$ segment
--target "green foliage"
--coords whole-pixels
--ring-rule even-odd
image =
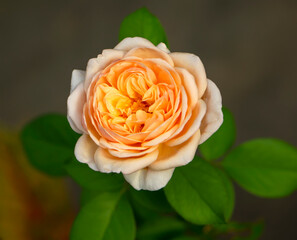
[[[136,218],[137,219],[139,223],[141,223],[149,221],[155,221],[160,218],[161,215],[167,215],[176,216],[175,212],[169,204],[162,189],[157,191],[148,191],[142,190],[138,191],[134,189],[132,188],[133,187],[129,188],[129,198],[133,208]]]
[[[122,21],[120,29],[119,38],[120,41],[127,37],[136,37],[136,36],[145,38],[149,40],[156,45],[163,41],[168,47],[168,43],[167,39],[166,34],[158,18],[152,14],[145,8],[141,8],[129,15]]]
[[[235,201],[235,196],[234,187],[231,181],[227,175],[226,176],[225,172],[217,168],[215,170],[220,177],[222,182],[223,183],[227,194],[228,200],[227,199],[228,204],[226,204],[225,211],[224,210],[225,215],[224,215],[226,220],[230,219],[232,215],[234,209]]]
[[[38,169],[50,175],[59,176],[67,174],[64,168],[64,163],[70,160],[74,157],[74,147],[79,135],[74,132],[70,127],[66,117],[58,114],[48,114],[37,118],[25,126],[21,134],[21,138],[23,145],[25,151],[31,164]]]
[[[131,188],[129,192],[129,193],[131,197],[130,198],[132,201],[149,210],[159,212],[172,212],[173,210],[169,204],[166,198],[163,190],[155,191],[152,192],[148,191],[143,191],[145,190],[138,191],[132,188]]]
[[[84,188],[91,190],[110,191],[121,189],[123,185],[124,181],[124,180],[121,174],[112,174],[114,173],[109,174],[98,172],[91,169],[87,164],[81,163],[75,159],[72,160],[72,161],[68,163],[65,167],[68,174],[80,185]]]
[[[135,217],[138,223],[143,223],[144,221],[156,219],[160,216],[160,212],[155,211],[147,208],[130,198],[130,202],[133,208],[133,211],[135,215]],[[132,189],[131,187],[130,190]]]
[[[231,148],[235,141],[236,133],[235,122],[232,114],[227,108],[223,107],[222,109],[224,117],[224,120],[221,126],[216,133],[215,133],[205,142],[198,147],[199,151],[206,160],[213,160],[217,159],[222,156]]]
[[[297,149],[294,147],[280,140],[274,139],[256,139],[243,143],[231,151],[222,162],[224,168],[230,176],[236,180],[244,189],[258,196],[265,197],[283,197],[293,192],[297,187]]]
[[[100,194],[93,198],[83,206],[77,217],[74,222],[71,232],[70,239],[73,240],[86,240],[84,239],[93,240],[135,240],[135,224],[132,210],[130,205],[122,190],[121,192],[105,193]]]
[[[142,240],[158,240],[169,239],[172,237],[183,234],[186,230],[186,223],[182,221],[175,218],[163,216],[154,219],[146,222],[138,227],[137,235],[137,239]]]
[[[196,156],[191,163],[184,167],[176,168],[173,176],[171,180],[165,188],[165,193],[169,202],[178,213],[188,221],[193,223],[202,225],[206,224],[223,223],[230,217],[234,203],[234,196],[232,183],[226,177],[209,163],[197,157]]]
[[[101,190],[95,191],[97,190],[91,190],[84,188],[82,188],[80,198],[80,206],[84,206],[85,205],[97,196],[102,193],[104,193],[104,191],[99,191]]]

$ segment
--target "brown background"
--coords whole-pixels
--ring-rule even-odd
[[[167,0],[146,0],[64,1],[0,1],[0,22],[0,50],[1,54],[0,123],[14,127],[21,127],[25,122],[42,113],[51,112],[66,113],[66,101],[69,91],[71,72],[73,68],[84,69],[88,59],[95,56],[105,48],[113,48],[118,40],[118,32],[121,21],[125,16],[140,7],[145,6],[158,16],[166,30],[172,51],[181,51],[194,53],[200,56],[205,65],[209,78],[216,82],[221,90],[223,102],[235,115],[238,131],[238,143],[256,137],[274,137],[283,139],[297,146],[297,103],[296,99],[297,79],[297,1],[283,0],[276,1],[196,0],[171,1]],[[266,229],[262,240],[297,240],[297,193],[285,199],[269,200],[257,198],[237,188],[237,197],[234,220],[249,221],[266,218]]]

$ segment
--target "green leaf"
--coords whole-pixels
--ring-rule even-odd
[[[222,162],[222,164],[227,173],[246,190],[258,196],[265,197],[283,197],[293,192],[297,187],[297,149],[285,142],[275,139],[256,139],[243,143],[231,151]]]
[[[92,170],[87,164],[81,163],[75,159],[74,158],[71,162],[67,163],[66,168],[68,174],[80,185],[84,188],[91,190],[104,191],[112,191],[117,190],[122,188],[124,182],[123,178],[121,174],[111,173],[107,174]]]
[[[172,212],[173,210],[169,204],[166,198],[163,190],[155,191],[143,191],[145,190],[138,191],[130,187],[129,191],[130,197],[132,201],[138,204],[142,207],[152,211],[161,212]]]
[[[188,221],[193,223],[201,225],[219,223],[224,223],[231,214],[234,203],[234,200],[233,186],[226,177],[209,163],[197,157],[195,157],[193,161],[186,166],[177,168],[176,169],[172,178],[168,185],[165,188],[165,193],[169,202],[178,213]]]
[[[135,240],[135,223],[132,210],[130,205],[125,196],[122,192],[114,192],[112,193],[104,193],[100,194],[84,205],[78,215],[73,224],[70,236],[70,240]]]
[[[155,211],[153,211],[149,209],[145,208],[137,202],[133,201],[129,202],[131,203],[135,217],[137,221],[137,222],[141,222],[149,220],[156,219],[160,216],[160,213]]]
[[[81,207],[85,205],[99,195],[105,192],[101,191],[97,191],[86,189],[87,188],[83,188],[81,189],[80,200],[80,205]]]
[[[129,189],[129,193],[130,201],[133,207],[134,212],[137,220],[139,220],[139,222],[142,222],[150,220],[154,221],[160,217],[160,214],[174,214],[176,215],[174,211],[168,202],[166,198],[163,190],[155,191],[143,191],[145,190],[138,191],[132,188],[132,187],[130,188]]]
[[[217,159],[222,156],[231,148],[235,141],[236,133],[236,131],[235,122],[232,114],[227,108],[223,107],[222,110],[223,111],[224,119],[223,123],[216,133],[213,134],[207,141],[200,145],[198,149],[199,151],[206,160],[213,160]]]
[[[163,41],[168,47],[168,43],[167,39],[166,34],[159,20],[145,8],[141,8],[126,17],[121,24],[119,36],[120,41],[128,37],[136,37],[136,36],[145,38],[149,40],[156,45]]]
[[[220,175],[221,180],[225,187],[225,189],[227,193],[228,201],[227,199],[228,203],[226,206],[225,211],[225,219],[230,219],[232,215],[234,209],[235,203],[235,196],[234,187],[231,181],[227,175],[226,174],[226,173],[219,169],[216,169],[218,174]]]
[[[164,216],[148,221],[143,224],[139,226],[137,233],[137,239],[142,240],[157,240],[170,239],[170,238],[178,235],[183,233],[186,229],[186,225],[185,222],[183,222],[175,218],[167,217]]]
[[[79,135],[74,132],[70,127],[66,117],[58,114],[48,114],[37,118],[25,126],[21,134],[21,138],[24,148],[24,149],[31,164],[38,169],[50,175],[59,176],[66,174],[64,167],[64,163],[74,157],[74,147]]]

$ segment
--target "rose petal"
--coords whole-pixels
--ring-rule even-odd
[[[174,66],[174,64],[170,56],[162,51],[155,47],[153,48],[134,48],[127,52],[128,53],[124,56],[126,57],[135,56],[133,57],[138,57],[144,59],[149,58],[153,59],[155,58],[164,60],[172,66]]]
[[[175,146],[181,144],[186,141],[196,132],[197,132],[201,124],[201,122],[205,114],[206,110],[206,105],[203,100],[200,99],[197,104],[192,113],[192,115],[190,119],[184,127],[184,128],[175,138],[171,139],[164,144],[167,144],[169,146]]]
[[[112,156],[107,150],[102,148],[98,148],[95,154],[95,161],[99,171],[108,173],[113,172],[118,173],[122,172],[124,174],[129,174],[138,170],[146,167],[156,160],[159,152],[158,149],[154,150],[154,151],[143,156],[132,158],[122,159]]]
[[[132,48],[145,47],[153,48],[155,47],[153,43],[152,43],[148,40],[144,38],[138,37],[129,37],[124,39],[113,49],[119,50],[128,51],[132,49]]]
[[[181,111],[182,109],[181,116],[181,121],[183,122],[185,118],[188,108],[189,108],[188,97],[186,93],[185,89],[182,85],[181,88],[182,102],[182,106]]]
[[[70,93],[72,93],[72,92],[80,83],[84,81],[86,73],[85,72],[85,71],[75,69],[72,71],[71,82],[71,88]]]
[[[172,139],[180,133],[184,128],[187,123],[191,117],[192,116],[192,112],[189,112],[186,116],[186,117],[182,123],[178,125],[180,126],[178,128],[168,139],[168,140]]]
[[[200,144],[207,140],[221,125],[223,121],[222,104],[222,100],[220,92],[216,85],[210,80],[208,80],[208,86],[206,91],[203,97],[203,99],[206,103],[207,109],[205,116],[202,121],[201,126],[200,128],[201,132]]]
[[[151,152],[155,150],[158,146],[153,146],[155,147],[148,148],[147,150],[139,151],[120,151],[109,149],[108,150],[109,153],[113,156],[119,158],[126,158],[137,157],[142,156]]]
[[[173,172],[174,172],[174,168],[169,169],[161,171],[155,171],[151,169],[147,168],[143,169],[141,169],[133,173],[129,174],[124,174],[124,177],[128,183],[129,182],[136,190],[142,190],[140,189],[146,190],[155,191],[160,189],[166,186],[166,185],[172,176]]]
[[[89,113],[88,110],[87,104],[85,104],[83,110],[83,126],[85,126],[85,130],[86,128],[89,135],[95,143],[99,146],[99,140],[101,137],[101,136],[93,124]]]
[[[101,147],[110,149],[115,150],[121,151],[122,150],[139,151],[146,150],[150,147],[145,147],[130,145],[126,145],[122,143],[108,141],[108,140],[104,138],[100,138],[99,144]]]
[[[196,83],[198,87],[199,98],[201,98],[205,91],[207,86],[207,82],[205,70],[203,65],[199,57],[193,54],[187,53],[174,52],[169,54],[172,59],[173,60],[176,67],[184,68],[188,71],[195,77]]]
[[[185,69],[176,67],[175,69],[179,74],[182,80],[182,83],[187,93],[188,97],[189,106],[191,109],[197,104],[199,97],[198,99],[199,92],[198,94],[198,89],[196,84],[195,79],[192,74],[191,74]]]
[[[146,58],[144,61],[145,64],[153,69],[154,68],[156,68],[163,71],[163,74],[166,73],[168,79],[167,79],[166,83],[173,84],[176,86],[178,86],[181,84],[181,80],[179,75],[175,70],[175,68],[166,61],[162,59],[158,58]],[[161,78],[162,79],[157,79],[160,81],[158,82],[163,82],[165,80]],[[169,81],[167,80],[170,79]]]
[[[87,163],[90,168],[95,171],[99,171],[99,169],[98,169],[96,164],[95,161],[90,161],[92,162]]]
[[[182,144],[181,144],[177,146],[171,147],[165,144],[162,144],[159,148],[159,154],[158,159],[149,166],[149,168],[154,170],[158,170],[158,171],[185,165],[192,161],[194,157],[199,143],[200,135],[200,131],[198,130],[191,138]]]
[[[167,47],[166,44],[165,44],[162,42],[158,44],[157,47],[158,48],[163,51],[167,53],[170,53],[170,51]]]
[[[85,92],[84,91],[83,86],[83,82],[81,82],[72,92],[68,98],[67,101],[67,115],[68,121],[72,129],[76,132],[81,134],[85,131],[82,125],[83,111],[83,107],[86,100]]]
[[[75,155],[77,160],[83,163],[89,163],[93,161],[94,163],[94,156],[96,151],[98,147],[94,142],[87,134],[83,134],[78,140],[75,147],[74,153]]]
[[[168,131],[153,139],[149,141],[144,142],[140,145],[146,147],[150,146],[154,146],[166,141],[173,133],[177,130],[178,126],[175,126],[169,130]]]
[[[124,54],[124,52],[119,50],[111,49],[105,49],[102,53],[97,56],[97,58],[93,58],[88,61],[86,72],[84,88],[87,90],[94,76],[104,69],[105,68],[110,64],[115,61],[120,59],[123,58]]]

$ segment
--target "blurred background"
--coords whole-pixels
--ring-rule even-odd
[[[68,181],[50,179],[29,168],[21,155],[15,132],[31,119],[43,113],[52,112],[66,113],[66,100],[68,96],[72,69],[84,69],[88,60],[100,53],[104,48],[112,48],[117,44],[120,24],[124,17],[140,7],[145,6],[158,17],[166,30],[170,45],[171,51],[190,52],[200,56],[206,68],[207,74],[220,88],[223,98],[223,104],[233,112],[237,125],[237,144],[256,137],[273,137],[285,140],[296,146],[297,120],[297,0],[246,1],[230,0],[225,1],[213,0],[184,0],[180,1],[166,0],[133,0],[117,1],[113,0],[33,1],[1,1],[0,8],[0,50],[1,54],[0,63],[1,76],[0,99],[1,150],[0,155],[0,235],[8,236],[2,240],[31,239],[29,229],[42,239],[65,239],[75,213],[77,202],[75,192]],[[297,240],[297,192],[284,199],[262,199],[251,195],[236,187],[236,206],[233,219],[239,221],[265,220],[266,226],[262,240]],[[39,234],[34,229],[41,231],[45,225],[50,226],[46,231],[57,234],[52,236]],[[15,231],[21,225],[23,229]]]

